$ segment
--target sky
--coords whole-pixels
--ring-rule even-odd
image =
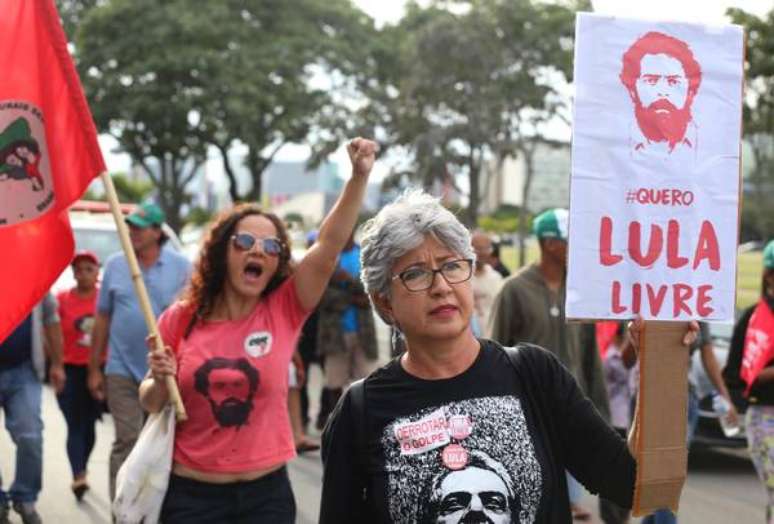
[[[728,7],[738,7],[762,16],[774,7],[772,0],[738,0],[734,1],[716,0],[591,0],[595,12],[625,17],[646,18],[655,18],[671,21],[691,21],[712,24],[728,22],[724,14]],[[401,17],[406,0],[352,0],[355,4],[372,17],[378,25],[397,22]]]
[[[717,0],[592,0],[593,9],[598,13],[624,17],[660,19],[670,21],[684,21],[711,24],[729,23],[724,11],[731,7],[737,7],[761,16],[767,14],[774,6],[774,0],[737,0],[733,1]],[[397,22],[402,17],[406,0],[353,0],[353,3],[373,18],[378,26]],[[116,147],[116,141],[108,136],[100,136],[100,142],[110,171],[129,171],[130,162],[126,155],[119,155],[112,152]],[[308,148],[296,145],[287,145],[275,157],[280,160],[305,161],[308,155]],[[331,157],[331,161],[338,163],[343,177],[348,177],[348,158],[343,146]],[[377,163],[372,178],[378,180],[386,174],[387,166]],[[218,161],[208,162],[208,171],[217,170]]]

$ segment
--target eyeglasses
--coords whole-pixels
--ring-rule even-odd
[[[248,233],[239,233],[232,235],[231,239],[234,247],[240,251],[251,251],[257,242],[260,242],[261,250],[266,254],[272,256],[278,256],[282,250],[282,243],[279,239],[272,237],[262,238],[258,238]]]
[[[416,267],[410,268],[392,277],[392,281],[399,278],[407,290],[415,292],[422,291],[429,289],[433,286],[436,274],[440,273],[448,284],[452,285],[461,283],[470,279],[472,275],[472,259],[457,259],[444,262],[439,268],[434,270]]]

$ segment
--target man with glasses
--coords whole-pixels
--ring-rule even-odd
[[[336,405],[343,390],[350,382],[366,377],[378,355],[373,315],[369,299],[360,280],[360,248],[351,236],[339,259],[339,265],[331,280],[318,308],[319,313],[317,343],[317,350],[322,359],[325,373],[325,384],[321,395],[320,410],[315,424],[318,430],[322,430],[330,413]]]
[[[604,418],[609,420],[609,405],[601,362],[596,344],[594,324],[568,324],[565,319],[565,308],[568,212],[564,209],[551,209],[537,216],[533,222],[533,230],[540,245],[540,260],[516,273],[505,282],[495,301],[491,317],[492,338],[506,346],[512,346],[520,342],[534,343],[553,352],[574,376],[582,390],[592,401]],[[578,505],[582,492],[574,479],[568,476],[571,505],[575,519],[590,520],[590,514]]]
[[[107,259],[97,304],[97,311],[93,330],[88,380],[90,392],[98,400],[106,400],[115,425],[115,438],[112,446],[109,468],[111,501],[115,494],[115,479],[119,468],[134,446],[145,419],[145,415],[139,403],[138,388],[146,374],[148,349],[145,340],[148,334],[143,314],[134,290],[130,269],[123,252],[118,252]],[[159,316],[174,300],[188,280],[191,270],[190,263],[185,257],[165,247],[166,237],[161,229],[165,219],[163,211],[156,204],[144,203],[126,218],[133,250],[136,254],[155,317]],[[108,346],[110,349],[103,374],[101,367]]]

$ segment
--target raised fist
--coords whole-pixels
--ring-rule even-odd
[[[349,142],[347,149],[353,168],[353,176],[358,176],[367,177],[370,173],[374,164],[376,154],[379,148],[376,142],[359,137]]]

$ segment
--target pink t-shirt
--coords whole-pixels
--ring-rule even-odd
[[[265,299],[260,301],[253,312],[246,318],[236,321],[199,322],[186,339],[182,339],[182,334],[191,316],[190,309],[179,302],[172,305],[159,319],[159,329],[163,339],[175,350],[178,364],[178,385],[189,419],[177,425],[175,438],[174,462],[196,470],[217,473],[236,473],[267,468],[287,462],[295,456],[295,448],[287,410],[288,368],[303,323],[307,315],[297,297],[293,280],[289,278]]]

